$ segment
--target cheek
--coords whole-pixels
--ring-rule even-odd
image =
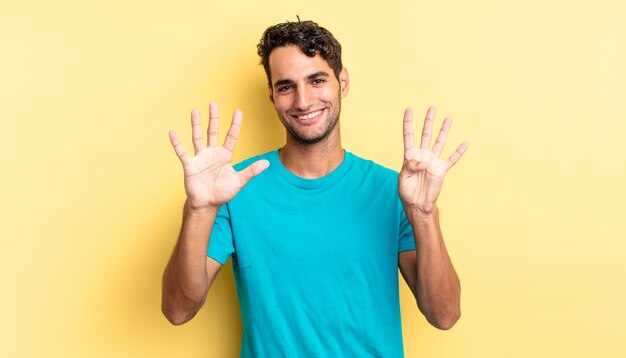
[[[285,110],[290,108],[290,102],[289,98],[286,97],[288,96],[278,96],[274,98],[274,104],[276,109],[281,110]]]
[[[321,100],[325,102],[330,102],[335,101],[337,97],[337,93],[338,93],[335,88],[326,87],[328,88],[321,89],[316,93],[316,97]]]
[[[338,86],[334,86],[326,88],[325,89],[325,94],[326,98],[329,98],[333,100],[338,99],[336,98],[341,98],[341,90],[339,86],[337,85]]]

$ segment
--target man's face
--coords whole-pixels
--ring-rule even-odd
[[[298,47],[294,45],[276,48],[270,53],[269,64],[271,76],[270,97],[281,121],[286,128],[290,137],[301,143],[317,143],[339,129],[336,125],[339,118],[342,98],[348,93],[348,74],[344,68],[341,72],[338,81],[332,69],[320,55],[309,57],[302,53]]]

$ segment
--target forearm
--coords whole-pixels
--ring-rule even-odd
[[[417,263],[416,265],[417,275],[415,291],[419,308],[431,324],[441,329],[450,329],[460,317],[460,283],[451,261],[444,243],[439,223],[439,213],[437,208],[430,214],[426,215],[410,210],[406,210],[407,216],[413,229],[416,246]]]
[[[184,210],[181,231],[177,242],[163,275],[162,309],[167,318],[175,324],[183,323],[195,315],[204,302],[209,286],[207,271],[207,249],[213,225],[219,208],[207,208],[203,210],[191,210],[186,204]]]

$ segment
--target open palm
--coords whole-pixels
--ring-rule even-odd
[[[171,143],[184,168],[184,178],[185,190],[188,197],[188,205],[192,208],[200,208],[208,206],[219,206],[231,200],[250,180],[268,167],[269,163],[264,160],[255,162],[240,172],[235,171],[232,165],[232,157],[239,134],[242,121],[241,111],[235,111],[230,127],[223,146],[217,146],[218,138],[218,109],[216,103],[211,103],[209,113],[210,118],[207,133],[207,146],[204,145],[200,118],[198,110],[193,110],[191,115],[193,144],[195,152],[193,157],[188,154],[173,131],[169,133]]]
[[[468,142],[463,142],[447,160],[441,161],[439,157],[444,146],[451,123],[450,117],[445,119],[436,141],[431,151],[430,147],[435,108],[431,107],[427,112],[423,127],[420,148],[414,147],[414,140],[411,109],[406,110],[404,116],[404,160],[402,169],[399,175],[398,184],[399,195],[403,205],[424,214],[428,214],[433,211],[443,183],[445,175],[450,168],[458,161],[468,147]]]

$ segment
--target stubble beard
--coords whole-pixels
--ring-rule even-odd
[[[332,113],[329,113],[329,117],[326,123],[326,128],[320,133],[316,135],[312,136],[306,136],[302,133],[298,132],[294,125],[293,125],[288,121],[279,116],[280,119],[290,136],[299,144],[309,145],[318,143],[328,137],[333,130],[337,124],[339,120],[341,108],[341,103],[340,98],[338,102],[338,107],[336,111]]]

